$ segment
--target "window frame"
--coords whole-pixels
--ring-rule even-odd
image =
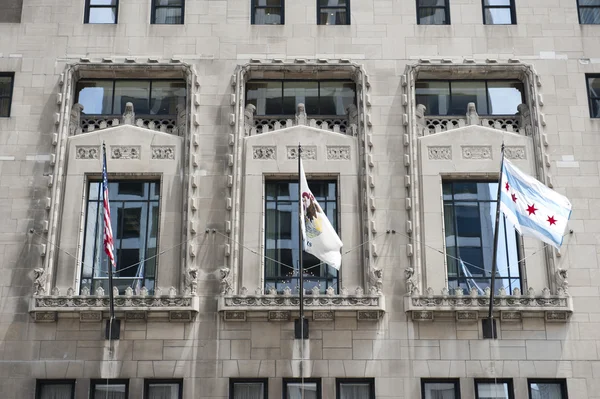
[[[316,0],[317,25],[322,26],[342,26],[351,25],[350,0],[346,0],[346,6],[321,6],[320,4],[321,0]],[[344,24],[321,24],[320,21],[321,9],[345,9],[346,13],[346,20]]]
[[[322,399],[323,395],[322,394],[322,385],[321,378],[282,378],[282,399],[287,399],[288,387],[288,383],[315,383],[317,390],[317,399]]]
[[[251,25],[264,26],[262,25],[270,26],[285,25],[285,0],[279,0],[281,5],[277,6],[261,6],[257,4],[257,0],[251,0]],[[281,10],[280,17],[280,22],[276,24],[256,24],[256,17],[255,12],[259,9],[266,9],[268,8],[278,8]]]
[[[482,18],[483,25],[516,25],[517,23],[516,13],[515,0],[509,0],[510,4],[508,6],[504,5],[498,5],[486,6],[485,3],[486,0],[482,0],[482,12],[483,20]],[[509,9],[511,17],[511,23],[507,24],[487,23],[486,20],[486,13],[485,15],[487,9]]]
[[[116,385],[121,384],[125,385],[125,398],[129,398],[129,379],[90,379],[90,399],[103,399],[101,398],[96,398],[95,393],[95,385],[105,385],[107,384],[112,385]]]
[[[452,384],[454,385],[454,389],[455,399],[461,399],[460,392],[460,379],[456,378],[421,378],[421,399],[425,399],[425,385],[430,383],[433,384],[439,383]]]
[[[84,24],[90,24],[109,25],[118,23],[119,7],[119,0],[115,0],[115,5],[92,5],[90,0],[86,0],[85,4],[84,19]],[[115,10],[115,18],[114,22],[110,23],[89,23],[90,14],[90,10],[93,8],[106,8]]]
[[[416,11],[417,25],[429,26],[432,25],[440,25],[442,26],[447,25],[451,25],[450,12],[450,0],[444,0],[444,6],[423,6],[419,4],[424,0],[416,0]],[[419,11],[424,8],[444,9],[445,13],[445,23],[441,24],[421,24],[420,19]]]
[[[7,114],[5,115],[0,114],[0,118],[10,118],[11,114],[14,91],[15,76],[15,72],[0,72],[0,77],[9,77],[10,79],[10,83],[9,94],[6,96],[0,96],[0,100],[6,98],[10,99],[9,100]]]
[[[259,383],[263,384],[263,393],[264,399],[268,399],[268,378],[230,378],[229,381],[229,396],[228,394],[229,399],[234,399],[234,387],[236,383]]]
[[[336,378],[336,399],[343,399],[341,396],[341,385],[345,384],[356,383],[369,384],[369,399],[376,399],[375,392],[375,378]]]
[[[560,385],[561,392],[562,398],[560,399],[568,399],[567,379],[537,378],[527,378],[528,394],[528,399],[532,399],[532,395],[531,384],[556,384]]]
[[[478,384],[482,383],[484,384],[488,383],[497,384],[507,384],[508,390],[508,399],[515,399],[514,393],[514,389],[513,380],[509,378],[500,378],[496,379],[492,378],[475,378],[474,381],[475,395],[475,399],[480,399],[479,397]]]
[[[592,96],[591,88],[590,83],[591,79],[600,79],[600,74],[585,74],[586,83],[586,87],[588,102],[589,106],[590,118],[595,119],[600,119],[600,105],[599,107],[599,111],[597,115],[594,114],[593,102],[596,101],[600,102],[600,96]]]
[[[178,396],[179,399],[183,399],[183,379],[144,379],[144,384],[143,399],[149,399],[149,388],[150,384],[178,384],[179,389]]]
[[[578,19],[580,25],[596,25],[600,24],[600,18],[597,23],[586,23],[582,22],[581,16],[582,16],[581,10],[582,8],[587,9],[598,9],[599,13],[600,11],[600,4],[598,5],[582,5],[580,4],[581,0],[576,0],[577,3]]]
[[[71,387],[71,399],[75,399],[75,391],[76,379],[37,379],[36,382],[35,399],[42,399],[41,394],[41,390],[42,386],[47,385],[62,385],[69,384]]]
[[[160,0],[151,0],[151,16],[150,25],[185,25],[185,0],[181,0],[181,6],[163,6],[156,3]],[[173,8],[173,9],[177,8],[181,8],[181,22],[172,24],[168,23],[162,23],[156,22],[156,11],[160,8],[164,8],[168,9]]]

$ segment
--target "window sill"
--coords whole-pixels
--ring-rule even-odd
[[[223,316],[224,321],[241,321],[251,320],[287,321],[292,319],[292,313],[299,313],[299,297],[286,295],[227,295],[219,297],[218,310]],[[334,320],[336,316],[343,317],[355,317],[359,320],[376,321],[380,319],[385,311],[385,301],[382,295],[320,295],[316,296],[308,295],[304,296],[304,308],[306,315],[316,321],[329,321]]]
[[[487,318],[489,307],[489,296],[449,295],[414,295],[405,297],[405,312],[410,313],[412,321],[432,321],[436,318],[444,319],[453,318],[462,322],[476,322],[480,318]],[[543,318],[549,322],[567,322],[573,311],[572,297],[565,295],[551,295],[543,292],[542,295],[499,295],[494,298],[494,312],[499,313],[501,322],[519,321],[525,318]]]
[[[199,297],[186,295],[150,296],[131,296],[117,296],[114,300],[116,317],[121,319],[133,321],[143,321],[150,318],[158,321],[162,319],[175,322],[191,322],[199,310]],[[109,310],[109,296],[75,295],[71,296],[51,295],[35,296],[31,299],[29,312],[32,316],[35,322],[56,322],[59,317],[72,318],[79,316],[81,322],[98,322],[107,317]]]

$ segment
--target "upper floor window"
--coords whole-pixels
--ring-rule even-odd
[[[317,0],[317,23],[320,25],[350,25],[350,0]]]
[[[114,239],[116,270],[113,281],[114,286],[119,288],[119,292],[123,293],[128,286],[135,290],[146,287],[151,294],[154,290],[154,284],[156,272],[156,259],[158,244],[158,233],[160,185],[158,181],[145,181],[124,180],[120,181],[109,181],[109,196],[111,211],[111,221]],[[99,286],[108,293],[108,268],[110,264],[107,256],[103,249],[103,216],[101,182],[90,182],[86,216],[81,287],[88,287],[93,294]]]
[[[456,288],[460,287],[468,291],[475,287],[482,296],[486,287],[490,286],[493,252],[496,205],[498,182],[462,181],[445,181],[443,185],[444,220],[448,273],[448,282],[449,288]],[[497,260],[497,271],[495,284],[496,288],[504,287],[508,293],[515,288],[521,289],[519,267],[518,237],[512,224],[506,218],[501,218],[500,224]]]
[[[14,80],[14,73],[0,73],[0,117],[9,117],[10,115],[12,100]]]
[[[421,385],[422,399],[460,399],[460,385],[458,379],[421,379]]]
[[[337,399],[375,399],[375,392],[374,379],[356,379],[349,378],[345,379],[336,379],[336,385]]]
[[[152,9],[151,24],[184,24],[184,6],[185,0],[152,0]]]
[[[23,0],[4,0],[0,2],[0,23],[20,23],[21,19],[23,4]]]
[[[483,20],[485,25],[506,24],[516,24],[516,17],[515,4],[514,0],[482,0],[483,10]]]
[[[128,385],[129,381],[120,379],[116,380],[108,379],[110,380],[102,379],[96,379],[91,381],[90,394],[90,399],[128,399]]]
[[[512,380],[502,379],[475,379],[475,391],[476,399],[514,399],[514,396]]]
[[[144,395],[144,399],[183,399],[182,380],[145,380]]]
[[[36,399],[75,399],[75,380],[37,380],[36,387]]]
[[[600,24],[600,0],[577,0],[577,4],[580,24]]]
[[[441,25],[450,24],[450,17],[449,0],[417,0],[417,23],[420,25]]]
[[[291,289],[293,294],[297,294],[299,285],[298,274],[299,246],[298,181],[266,181],[265,209],[265,292],[269,292],[270,288],[275,287],[280,294],[287,286]],[[320,292],[324,294],[329,287],[333,287],[337,292],[338,273],[336,269],[322,262],[311,254],[304,252],[302,261],[303,265],[304,290],[309,293],[314,287],[318,287]],[[314,196],[333,226],[337,231],[337,183],[333,181],[322,181],[314,180],[309,182],[309,186]]]
[[[284,24],[284,0],[251,0],[251,23],[257,25],[275,25]]]
[[[268,379],[263,379],[253,378],[251,379],[231,379],[229,386],[229,399],[268,399]]]
[[[566,380],[562,379],[529,379],[528,381],[529,399],[568,399],[567,392]]]
[[[586,75],[587,83],[588,95],[590,111],[590,116],[593,118],[600,118],[600,75]]]
[[[305,378],[304,380],[298,379],[285,378],[283,381],[283,399],[321,399],[321,380],[316,378]]]
[[[256,81],[252,80],[246,84],[246,105],[253,104],[256,108],[256,115],[294,115],[297,110],[297,105],[302,102],[305,106],[306,112],[309,116],[337,116],[346,115],[346,108],[350,105],[356,103],[356,91],[354,82],[344,81],[319,81],[307,80],[295,81],[291,80],[279,81],[274,80]]]
[[[85,79],[78,82],[76,88],[77,100],[84,108],[83,113],[89,115],[120,115],[124,113],[126,103],[131,102],[134,106],[135,113],[143,115],[177,115],[177,105],[184,106],[186,97],[186,83],[182,80],[95,80]]]
[[[116,24],[118,17],[118,6],[119,0],[86,0],[85,9],[85,17],[84,22],[94,24]]]
[[[524,86],[522,82],[515,80],[471,80],[467,81],[459,80],[422,80],[416,82],[416,103],[426,105],[426,115],[465,115],[468,103],[475,103],[477,111],[480,115],[516,115],[518,105],[525,102],[524,93]]]

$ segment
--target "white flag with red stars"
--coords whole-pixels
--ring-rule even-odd
[[[566,197],[549,188],[536,179],[522,172],[509,161],[505,159],[502,166],[502,184],[500,200],[500,206],[502,211],[521,235],[535,237],[557,248],[561,246],[564,234],[571,212],[571,203]]]

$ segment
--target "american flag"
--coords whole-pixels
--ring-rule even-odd
[[[111,222],[111,218],[109,200],[109,196],[107,175],[106,156],[106,151],[103,147],[103,165],[102,174],[103,204],[104,212],[103,210],[104,226],[104,249],[112,265],[113,269],[116,269],[116,263],[114,257],[114,243]]]

